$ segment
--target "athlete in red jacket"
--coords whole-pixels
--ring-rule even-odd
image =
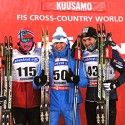
[[[25,29],[21,29],[18,35],[19,39],[18,45],[18,49],[14,49],[13,51],[12,66],[13,64],[12,72],[13,76],[12,77],[13,80],[12,85],[12,116],[13,114],[15,124],[24,125],[28,122],[28,125],[40,125],[40,91],[33,89],[32,84],[33,77],[36,75],[36,67],[40,62],[40,49],[36,48],[33,38],[34,38],[34,34],[29,30]]]

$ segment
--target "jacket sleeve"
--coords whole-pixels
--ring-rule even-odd
[[[32,84],[34,89],[40,89],[41,87],[41,85],[37,86],[35,83],[34,79],[36,76],[40,76],[40,75],[42,72],[41,68],[41,64],[39,65],[38,65],[36,69],[37,73],[35,77],[33,79]]]
[[[113,49],[113,58],[112,58],[110,63],[111,65],[114,69],[115,70],[119,72],[120,74],[118,78],[117,79],[119,82],[119,86],[125,82],[125,62],[121,57],[118,52],[118,51]]]
[[[87,75],[85,69],[84,65],[82,61],[80,61],[79,70],[79,74],[80,80],[78,85],[80,86],[78,87],[87,87],[88,83],[89,83]]]

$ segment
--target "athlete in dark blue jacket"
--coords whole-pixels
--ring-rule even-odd
[[[86,97],[86,105],[85,105],[87,120],[87,125],[97,125],[97,118],[96,120],[97,115],[96,112],[98,95],[97,82],[98,61],[99,57],[99,51],[97,47],[97,33],[95,28],[91,27],[85,27],[84,29],[83,27],[83,31],[81,34],[81,40],[83,47],[83,62],[85,65],[86,71],[89,79],[89,83],[87,88]],[[108,78],[103,84],[106,91],[110,91],[109,111],[109,125],[115,125],[116,119],[116,103],[117,97],[116,88],[118,87],[125,82],[125,63],[123,59],[120,56],[117,50],[115,50],[115,46],[113,47],[112,58],[109,63],[110,63],[107,71],[108,77]],[[120,74],[118,78],[115,77],[115,71],[118,71]],[[75,43],[74,44],[72,48],[72,52],[74,51]]]

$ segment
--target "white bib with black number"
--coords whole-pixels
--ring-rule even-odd
[[[98,55],[98,51],[96,51],[93,53],[85,52],[88,54],[85,54],[83,59],[85,64],[87,74],[89,78],[90,82],[97,82],[97,78],[98,72],[97,74],[98,70],[98,57],[99,59]],[[105,75],[109,74],[108,75],[107,77],[106,75],[107,79],[112,79],[114,76],[114,69],[110,66],[105,68],[107,68],[107,69],[105,73],[107,74]]]
[[[13,81],[20,82],[32,82],[33,78],[36,74],[36,68],[37,66],[40,62],[40,57],[41,59],[39,51],[33,51],[32,54],[25,55],[21,54],[18,50],[14,49],[16,50],[13,50],[13,55],[12,62],[13,66],[12,71],[13,74],[12,75]]]
[[[97,75],[98,67],[97,69],[98,65],[98,55],[96,54],[90,54],[86,56],[85,55],[84,60],[86,71],[90,81],[98,82],[97,81]]]
[[[53,85],[56,86],[68,86],[68,85],[65,79],[66,72],[68,71],[68,60],[65,58],[56,58],[55,61],[53,75]]]

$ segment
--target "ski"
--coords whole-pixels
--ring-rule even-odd
[[[3,97],[5,97],[4,101],[3,99],[2,114],[2,125],[10,125],[11,123],[11,100],[12,96],[11,98],[12,84],[12,48],[13,44],[12,40],[12,36],[6,37],[8,36],[5,36],[3,49],[4,65],[4,75],[3,90]]]
[[[107,37],[105,25],[102,22],[102,25],[98,24],[97,25],[98,42],[99,55],[98,70],[98,81],[97,79],[98,83],[97,81],[98,85],[98,95],[97,110],[97,124],[100,125],[109,125],[109,92],[105,91],[102,84],[103,84],[103,82],[107,79],[106,75],[107,77],[106,73],[107,75],[106,71],[107,73],[107,60],[105,56],[106,52],[106,46],[108,45],[106,39]]]
[[[0,47],[0,106],[4,105],[3,104],[3,100],[5,99],[3,96],[3,86],[4,78],[3,80],[4,76],[4,64],[3,59],[4,61],[3,56],[3,44],[1,42]]]
[[[47,27],[45,31],[42,27],[42,35],[41,50],[41,57],[42,55],[41,64],[41,70],[42,68],[45,72],[45,75],[47,75],[47,82],[44,87],[41,87],[41,125],[49,125],[49,35]]]
[[[110,75],[109,72],[111,67],[110,66],[110,61],[112,58],[112,46],[114,46],[117,44],[113,42],[111,38],[111,33],[106,33],[106,29],[104,24],[102,22],[102,25],[98,24],[97,25],[98,42],[99,57],[98,66],[98,77],[97,81],[98,85],[98,93],[97,110],[97,124],[100,125],[109,125],[109,91],[106,91],[103,86],[103,82],[106,80],[110,79]]]
[[[4,97],[3,96],[3,89],[4,75],[4,69],[3,56],[3,45],[1,42],[0,47],[0,125],[3,123],[1,122],[2,116],[2,110],[3,100],[6,98]]]

